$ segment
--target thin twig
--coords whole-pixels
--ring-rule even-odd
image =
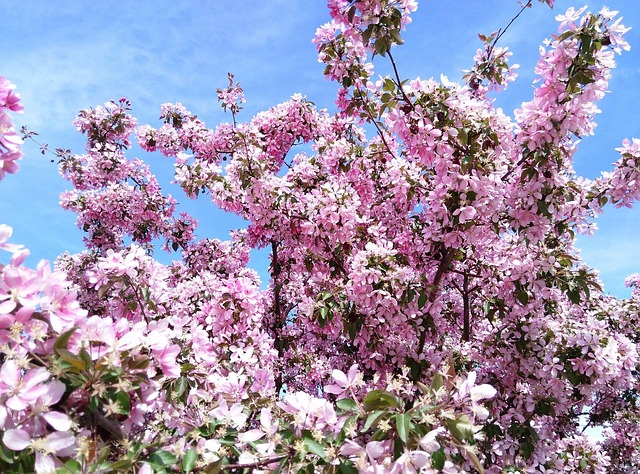
[[[390,51],[388,51],[388,55],[392,65],[396,79],[396,84],[399,88],[405,102],[413,108],[415,107],[412,102],[405,92],[403,88],[402,84],[396,64],[394,59]]]
[[[392,157],[396,158],[395,153],[391,149],[382,131],[374,117],[371,114],[367,106],[367,105],[362,96],[362,92],[358,90],[360,93],[360,97],[357,98],[361,100],[364,107],[363,107],[368,117],[373,124],[377,131],[377,132],[386,148]]]
[[[487,53],[487,60],[488,62],[493,51],[499,40],[506,32],[519,16],[523,13],[525,9],[531,7],[532,0],[528,0],[528,2],[523,5],[521,9],[516,16],[511,19],[511,20],[504,29],[499,29],[497,35],[492,42]]]
[[[242,464],[243,463],[221,465],[219,470],[244,469],[252,469],[260,467],[277,462],[278,462],[290,456],[285,454],[275,456],[256,461],[252,463],[248,463]],[[195,472],[204,471],[210,468],[211,464],[198,468],[192,470]]]

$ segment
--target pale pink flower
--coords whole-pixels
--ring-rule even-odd
[[[58,431],[68,431],[71,427],[71,421],[67,414],[56,411],[50,411],[49,408],[59,402],[65,391],[65,386],[62,382],[56,381],[51,381],[47,386],[47,391],[38,398],[35,403],[34,412],[39,414],[48,424]]]
[[[23,248],[23,246],[18,244],[11,244],[6,241],[11,237],[13,230],[11,227],[5,224],[0,224],[0,249],[8,251],[13,253]]]
[[[427,452],[432,453],[436,451],[440,448],[440,445],[436,439],[438,435],[446,431],[444,427],[439,427],[435,429],[428,432],[425,436],[420,439],[419,444],[422,449]]]
[[[50,378],[51,375],[46,368],[42,367],[26,370],[20,369],[13,360],[7,360],[0,370],[0,395],[6,395],[7,398],[5,403],[8,408],[18,411],[26,409],[29,405],[33,405],[39,397],[41,397],[49,391],[49,387],[42,383]]]
[[[24,109],[21,103],[20,105],[20,95],[13,92],[16,88],[16,86],[3,76],[0,76],[0,109],[6,108],[14,112],[20,112]]]
[[[211,416],[226,423],[230,426],[240,428],[244,425],[248,417],[243,411],[243,407],[240,403],[236,403],[230,407],[224,399],[221,399],[219,407],[211,411]]]
[[[180,354],[181,350],[180,346],[174,344],[164,348],[160,351],[154,350],[154,355],[160,362],[161,368],[164,375],[170,378],[175,378],[180,377],[181,369],[177,362],[177,356]]]
[[[52,455],[64,457],[72,455],[75,450],[75,438],[73,434],[69,432],[55,432],[50,434],[43,438],[38,438],[32,439],[30,434],[27,431],[19,429],[8,429],[3,436],[3,443],[10,449],[18,452],[30,447],[36,452],[35,471],[39,474],[47,474],[55,472],[58,464]]]

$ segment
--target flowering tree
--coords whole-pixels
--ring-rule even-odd
[[[640,196],[640,140],[624,140],[615,168],[592,181],[576,176],[571,165],[579,137],[593,133],[596,102],[604,96],[615,54],[629,48],[623,37],[626,30],[608,9],[596,14],[571,9],[559,17],[559,32],[541,49],[533,98],[509,117],[493,107],[491,95],[516,78],[506,49],[496,45],[501,32],[485,37],[463,84],[401,78],[392,55],[417,4],[412,0],[329,1],[331,22],[319,28],[314,41],[327,76],[338,84],[337,113],[331,115],[298,95],[245,122],[238,121],[244,94],[232,75],[217,97],[233,120],[211,129],[179,103],[161,105],[161,127],[138,126],[126,98],[80,112],[74,124],[88,138],[85,155],[58,154],[61,173],[74,187],[62,196],[62,206],[77,213],[88,251],[29,269],[22,264],[28,251],[10,242],[11,228],[0,226],[0,248],[12,255],[0,274],[0,467],[3,472],[341,472],[632,472],[640,467],[638,388],[638,275],[629,278],[633,298],[623,301],[604,295],[595,273],[581,262],[573,246],[575,233],[589,231],[606,202],[627,207]],[[143,149],[175,158],[175,179],[190,198],[208,194],[213,204],[248,221],[247,228],[233,233],[229,241],[195,238],[197,220],[176,212],[174,198],[165,195],[143,161],[126,157],[133,135]],[[15,172],[22,151],[8,113],[21,110],[11,83],[0,79],[0,174]],[[247,268],[249,249],[270,248],[269,287],[262,291],[256,271]],[[181,258],[168,267],[153,259],[153,249],[158,242]],[[390,60],[394,76],[376,78],[372,59]],[[587,437],[584,427],[606,426],[601,440]],[[294,154],[293,146],[308,143],[312,152]]]

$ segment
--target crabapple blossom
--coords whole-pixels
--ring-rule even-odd
[[[21,159],[23,155],[21,149],[22,140],[15,130],[9,112],[20,112],[24,109],[20,101],[20,96],[14,92],[16,86],[3,76],[0,76],[0,181],[4,178],[5,174],[12,174],[18,171],[19,167],[16,162]]]
[[[402,80],[393,55],[418,6],[414,0],[333,0],[328,3],[331,20],[316,31],[314,41],[327,78],[338,83],[336,114],[319,109],[301,93],[242,122],[243,89],[230,73],[228,86],[217,90],[219,103],[233,118],[211,129],[181,103],[161,104],[159,126],[139,125],[126,98],[81,111],[73,124],[88,140],[83,154],[61,154],[58,168],[72,188],[61,196],[62,207],[76,213],[78,226],[85,231],[86,252],[60,255],[53,268],[44,260],[33,270],[24,264],[29,251],[11,241],[11,227],[0,224],[0,249],[11,256],[0,268],[0,426],[3,448],[0,469],[9,472],[217,472],[236,469],[264,472],[595,472],[636,472],[640,467],[638,392],[640,277],[631,275],[632,298],[622,301],[605,294],[595,271],[581,262],[574,233],[591,232],[606,203],[631,207],[640,197],[640,140],[624,138],[615,167],[593,181],[577,176],[571,164],[582,136],[593,134],[599,102],[607,92],[616,55],[629,48],[617,12],[570,9],[557,17],[560,30],[540,48],[532,97],[508,117],[491,99],[517,77],[507,48],[496,45],[504,30],[485,37],[461,85],[446,78]],[[134,139],[143,150],[175,159],[175,181],[190,199],[207,194],[212,204],[245,220],[246,228],[233,231],[228,241],[197,237],[197,219],[178,211],[176,199],[164,191],[144,160],[129,157]],[[0,177],[14,171],[22,150],[8,113],[22,110],[13,85],[0,77]],[[248,266],[252,249],[270,250],[269,282]],[[374,77],[374,63],[390,60],[393,76]],[[156,244],[170,252],[175,261],[165,265],[153,257]],[[602,439],[586,437],[581,426],[605,428]]]

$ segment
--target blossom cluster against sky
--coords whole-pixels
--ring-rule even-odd
[[[127,96],[140,123],[158,124],[159,104],[179,101],[212,127],[231,118],[216,103],[215,89],[227,85],[227,72],[233,72],[245,90],[247,102],[238,119],[249,120],[253,114],[285,100],[298,91],[322,108],[334,110],[335,86],[325,80],[311,40],[317,26],[329,20],[324,1],[280,0],[229,2],[114,1],[42,2],[35,0],[7,0],[0,5],[4,40],[0,50],[0,73],[16,84],[23,98],[26,113],[15,117],[16,124],[30,127],[52,148],[62,147],[82,154],[85,142],[70,123],[78,110]],[[404,37],[406,44],[393,52],[403,78],[445,76],[458,82],[480,44],[476,33],[489,33],[507,25],[521,7],[516,0],[422,0]],[[0,222],[14,227],[13,242],[23,243],[32,250],[31,266],[43,257],[51,260],[64,251],[82,251],[82,235],[75,225],[75,215],[59,208],[59,193],[70,186],[59,176],[50,156],[41,156],[37,144],[27,143],[19,174],[6,177],[0,186]],[[635,0],[616,0],[610,7],[620,10],[626,25],[634,28],[627,34],[633,50],[620,57],[610,85],[612,91],[602,103],[595,137],[585,137],[575,164],[577,172],[592,179],[618,158],[615,150],[625,137],[640,137],[640,4]],[[599,269],[607,291],[619,296],[629,295],[623,284],[626,275],[640,271],[640,247],[637,243],[640,226],[640,210],[607,209],[595,236],[578,239],[587,263]],[[581,7],[570,0],[556,0],[554,11],[538,3],[523,13],[500,41],[514,52],[511,62],[520,64],[519,78],[497,101],[509,114],[530,96],[539,44],[558,29],[554,17],[572,6]],[[128,156],[147,159],[165,189],[200,220],[199,236],[226,238],[229,230],[243,226],[241,220],[216,210],[205,200],[189,201],[171,181],[173,165],[169,159],[133,149]],[[266,275],[266,259],[263,251],[252,260],[262,275]],[[608,2],[589,1],[588,8],[595,12]],[[382,60],[376,71],[388,71]],[[156,256],[170,260],[159,251]]]

